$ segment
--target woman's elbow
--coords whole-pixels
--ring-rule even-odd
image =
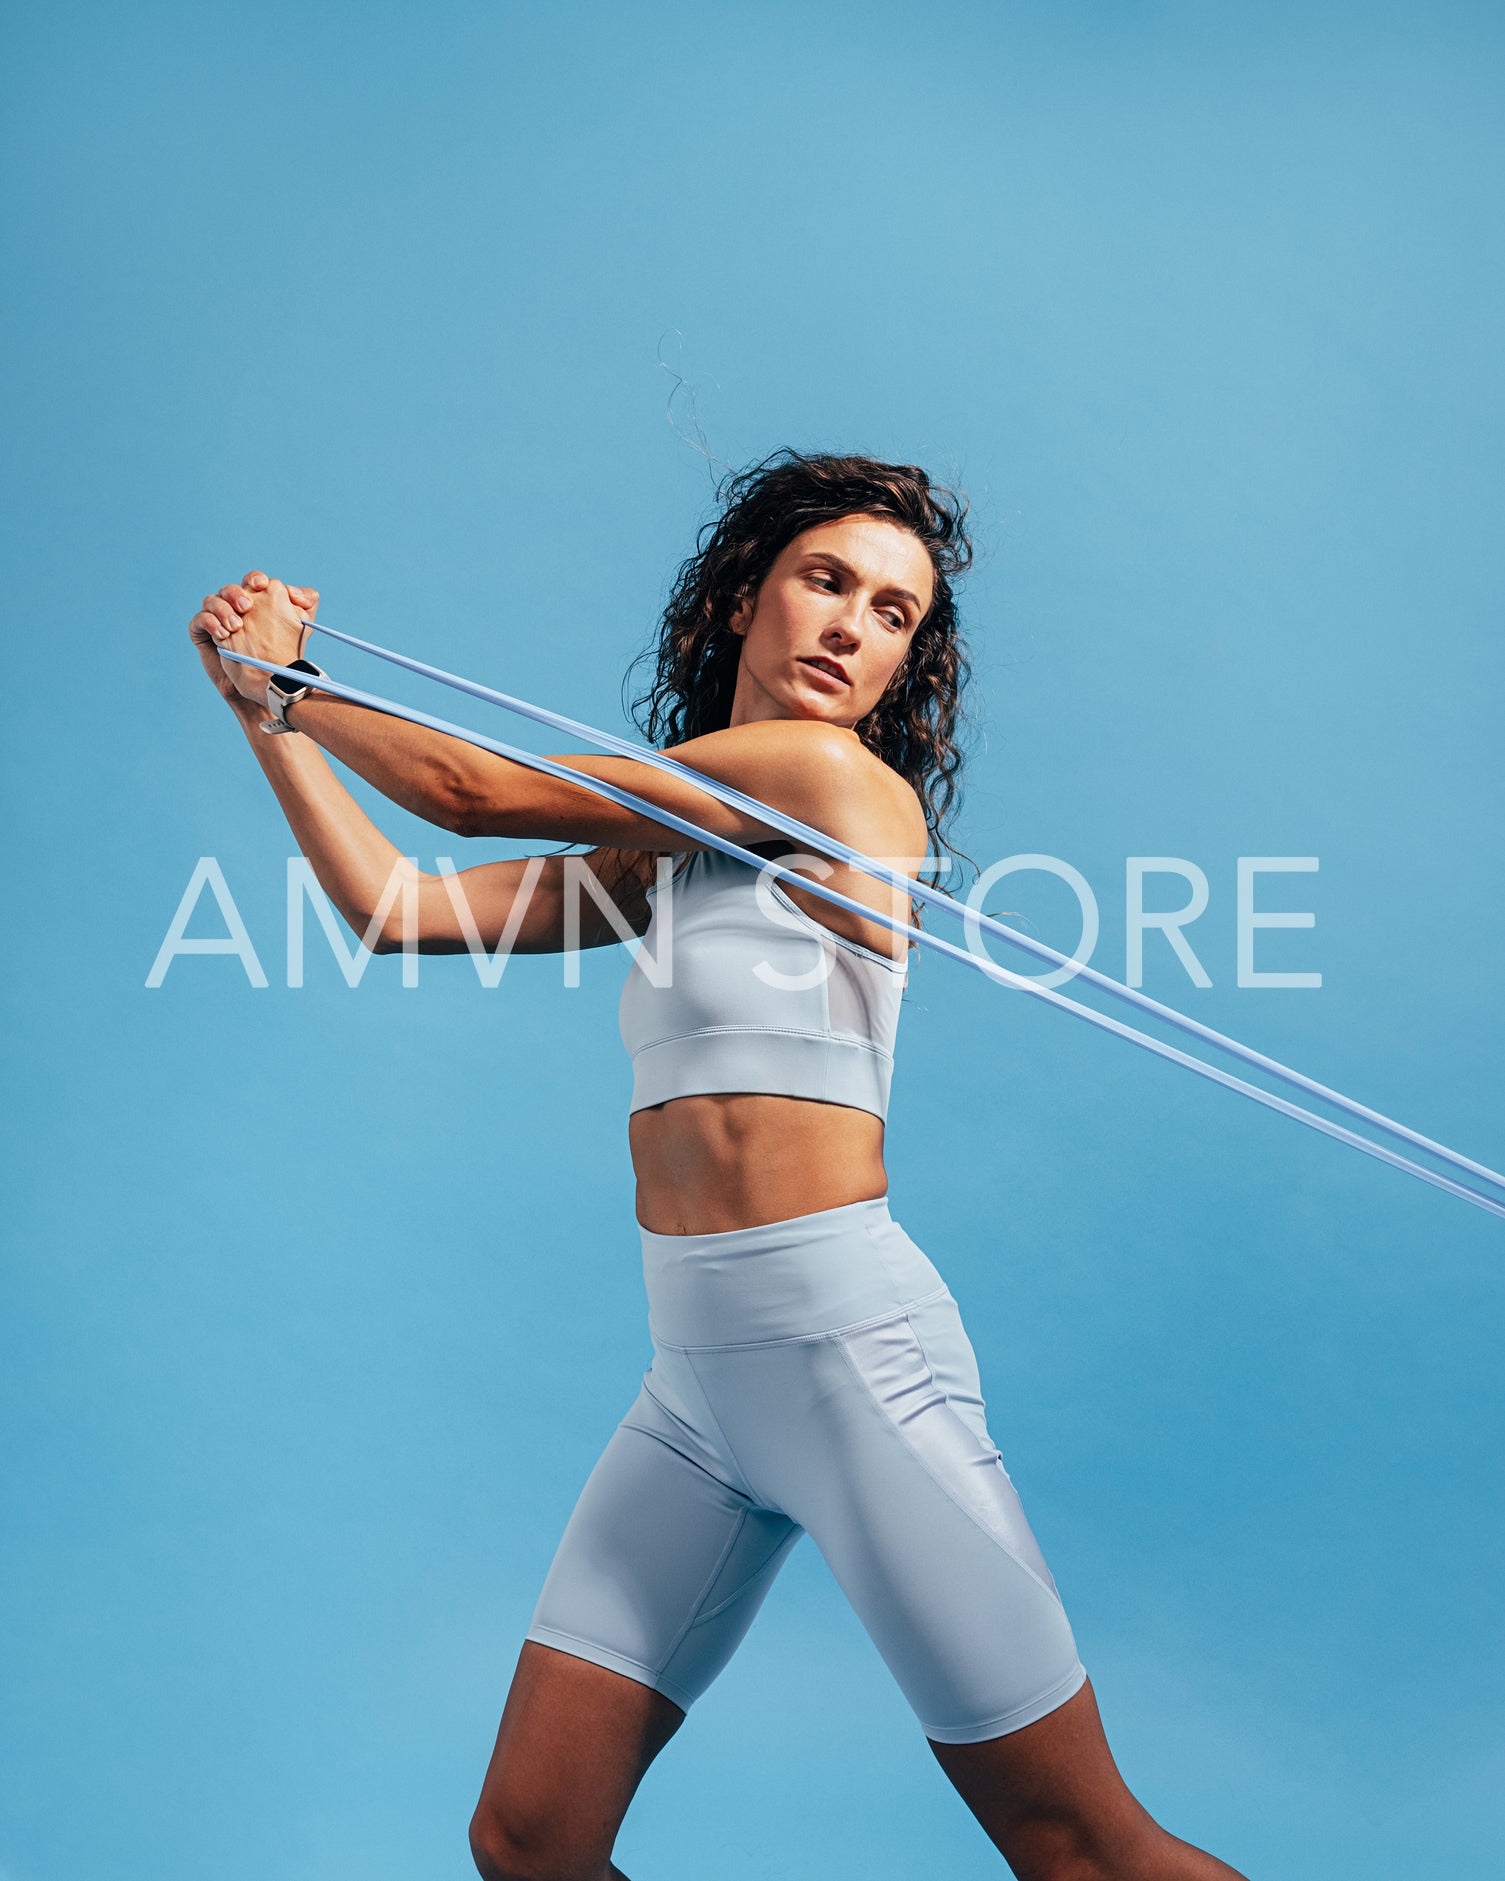
[[[394,908],[378,926],[374,921],[363,930],[357,929],[357,935],[370,953],[384,956],[402,953],[406,948],[425,953],[449,952],[464,944],[445,928],[437,928],[426,922],[422,915],[411,916],[405,925],[400,908]]]
[[[402,953],[406,948],[401,926],[391,930],[384,930],[364,943],[370,953],[385,956]],[[412,951],[420,953],[448,953],[456,950],[458,943],[449,937],[427,935],[420,930],[414,934],[410,944]]]

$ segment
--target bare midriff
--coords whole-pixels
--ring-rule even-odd
[[[884,1195],[887,1189],[883,1120],[870,1112],[801,1098],[749,1093],[718,1093],[683,1097],[632,1113],[628,1126],[636,1184],[637,1219],[648,1230],[665,1235],[716,1233],[760,1225]]]

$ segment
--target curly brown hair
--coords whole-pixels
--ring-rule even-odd
[[[957,733],[969,721],[960,699],[970,671],[952,584],[972,563],[972,549],[965,525],[968,507],[965,496],[933,483],[922,469],[857,455],[811,454],[785,449],[746,469],[729,473],[717,488],[718,514],[698,531],[695,552],[681,565],[654,644],[637,657],[629,671],[651,662],[652,682],[631,704],[633,718],[654,746],[672,745],[728,726],[742,644],[729,625],[738,600],[755,595],[778,556],[795,537],[819,524],[861,514],[891,521],[913,533],[929,553],[936,580],[931,606],[916,628],[904,661],[880,701],[854,728],[864,745],[905,778],[921,800],[931,841],[960,856],[942,833],[958,802],[963,755]]]

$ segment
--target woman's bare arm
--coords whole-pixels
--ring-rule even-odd
[[[335,775],[323,753],[308,739],[264,736],[258,729],[259,711],[237,709],[237,718],[314,874],[357,938],[379,954],[401,949],[406,923],[418,952],[455,953],[480,945],[492,953],[505,937],[509,952],[528,953],[560,951],[566,946],[566,900],[573,895],[578,908],[575,941],[582,948],[614,944],[624,938],[579,875],[590,869],[632,932],[644,932],[650,912],[644,891],[651,879],[652,854],[601,848],[588,855],[553,855],[492,862],[444,876],[419,870],[372,822]]]
[[[492,953],[503,940],[511,951],[536,952],[613,944],[622,939],[621,924],[641,934],[651,918],[645,890],[657,860],[651,853],[599,849],[589,856],[549,856],[496,862],[448,876],[427,874],[399,852],[352,798],[317,745],[304,736],[268,736],[259,730],[266,708],[241,694],[232,668],[217,656],[219,618],[210,598],[188,629],[208,678],[233,712],[318,880],[358,939],[378,953],[402,947],[405,923],[419,951],[450,952],[480,945]],[[565,923],[571,897],[577,904],[574,920]],[[578,873],[589,868],[594,884]],[[611,909],[626,920],[613,922]]]
[[[289,721],[308,736],[261,739],[263,744],[294,747],[315,741],[400,804],[464,836],[488,835],[589,845],[601,861],[607,853],[635,855],[641,874],[654,852],[703,848],[697,839],[570,783],[450,737],[315,690],[289,709]],[[910,873],[927,851],[924,812],[912,788],[864,748],[852,731],[813,720],[767,720],[726,728],[672,748],[689,768],[739,789]],[[208,598],[192,626],[218,687],[259,720],[265,680],[257,669],[217,660],[211,648],[228,644],[282,665],[296,656],[308,631],[301,617],[318,599],[304,590],[296,608],[281,582],[253,594],[236,588]],[[571,769],[609,781],[710,831],[748,845],[765,844],[779,834],[753,815],[727,806],[684,779],[631,759],[577,754],[556,760]],[[423,901],[418,946],[440,951],[465,944],[464,927],[454,927],[450,893],[441,877],[415,877],[409,888]],[[911,912],[905,899],[856,869],[815,870],[852,898],[906,919]],[[888,947],[887,932],[794,890],[795,901],[814,916],[865,945]],[[522,885],[511,864],[499,864],[475,886],[504,901]],[[622,877],[617,905],[647,918],[641,883]],[[256,752],[274,783],[291,778],[291,753]],[[570,863],[562,859],[533,890],[564,895]],[[361,840],[382,845],[374,854],[389,863],[396,853],[368,822]],[[608,944],[619,935],[598,923],[591,939],[581,927],[581,945]],[[540,935],[557,934],[543,903]],[[390,876],[384,866],[375,911]],[[331,773],[319,790],[340,788]],[[368,891],[373,862],[361,880]],[[563,945],[545,937],[532,945]]]
[[[289,708],[289,721],[398,804],[457,834],[662,850],[700,847],[694,839],[579,788],[451,736],[315,691]],[[861,847],[895,852],[915,825],[913,792],[863,748],[853,732],[816,721],[773,720],[729,728],[675,746],[671,754],[688,766]],[[569,753],[554,761],[616,785],[733,840],[765,841],[777,832],[747,813],[730,808],[683,779],[630,759]],[[202,621],[217,621],[224,629],[216,644],[282,664],[297,655],[308,632],[282,583],[254,589],[234,584],[206,600]],[[256,669],[231,664],[225,669],[247,702],[264,698],[265,676]]]

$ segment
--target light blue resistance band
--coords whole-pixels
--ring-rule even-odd
[[[448,722],[325,677],[316,681],[316,689],[448,735],[593,793],[847,910],[972,967],[998,983],[1017,988],[1427,1182],[1505,1219],[1504,1205],[1334,1123],[1017,974],[995,962],[839,893],[807,874],[788,870],[627,790]],[[304,625],[403,667],[630,758],[678,775],[695,787],[917,899],[941,907],[964,921],[970,932],[985,931],[1040,958],[1071,966],[1090,982],[1164,1019],[1505,1190],[1505,1177],[1087,967],[920,882],[914,881],[830,836],[655,751],[314,622]],[[307,684],[306,673],[220,648],[223,658]]]
[[[970,933],[986,932],[1038,958],[1063,967],[1112,995],[1284,1081],[1504,1189],[1505,1177],[1378,1113],[1120,982],[969,907],[930,885],[912,879],[869,858],[835,838],[700,773],[662,753],[420,661],[315,622],[302,624],[348,645],[574,737],[680,777],[721,802],[753,814],[785,834],[800,839],[816,851],[850,864],[964,921]]]

